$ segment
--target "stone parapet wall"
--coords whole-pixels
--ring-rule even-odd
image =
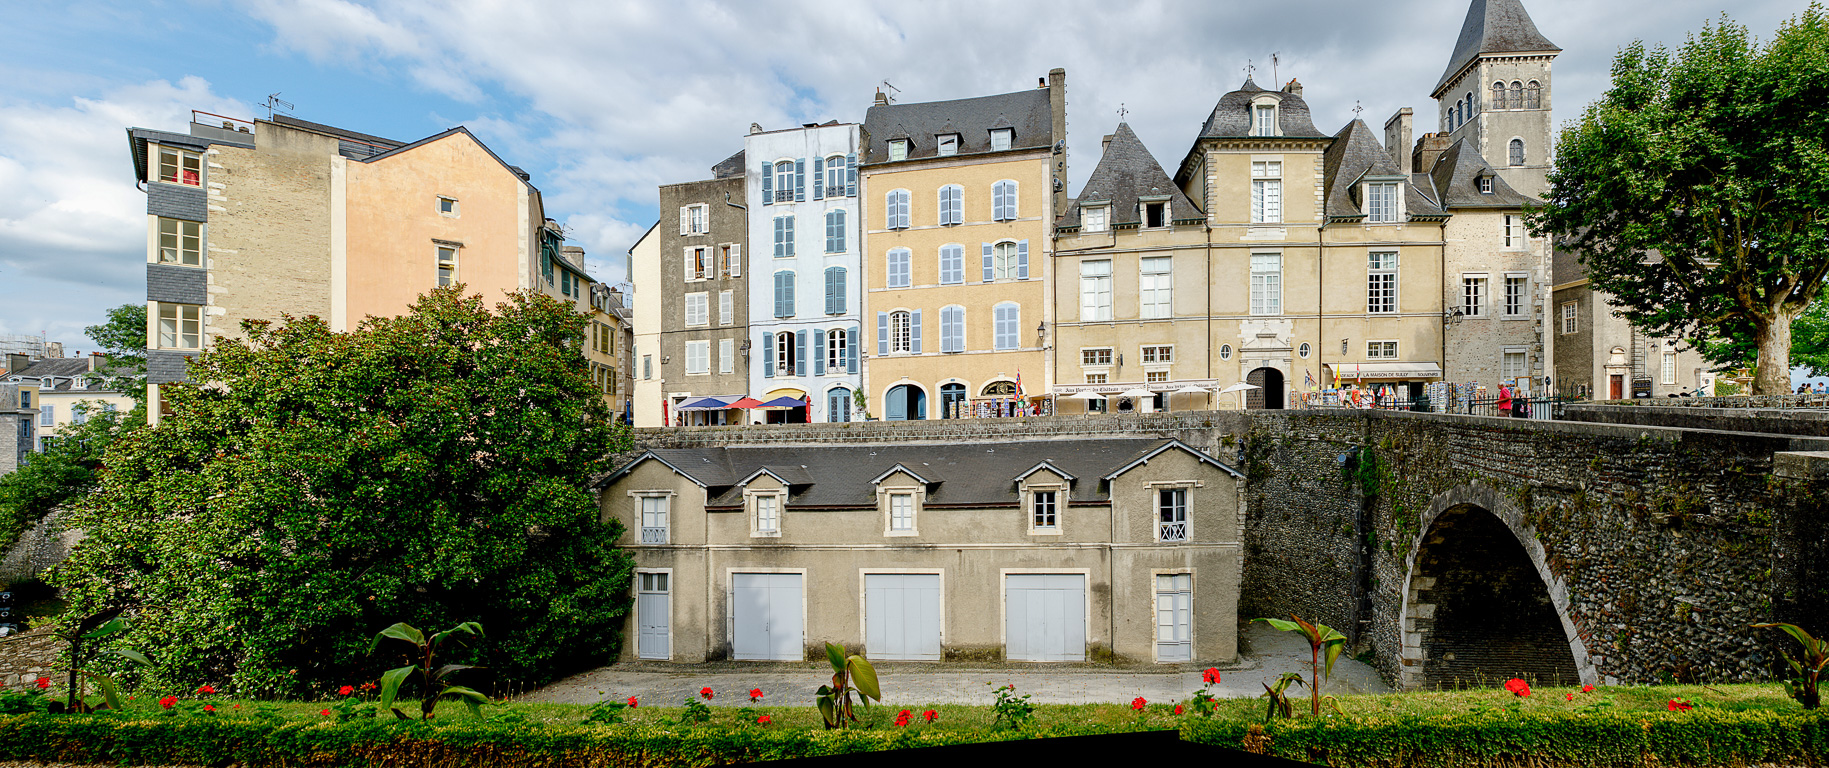
[[[1576,403],[1565,406],[1565,419],[1593,423],[1655,426],[1677,428],[1782,434],[1829,438],[1829,408],[1807,404],[1816,401],[1829,401],[1829,396],[1782,396],[1771,400],[1788,400],[1793,402],[1762,406],[1748,406],[1748,402],[1767,398],[1682,398],[1659,400],[1654,404],[1636,405],[1605,403]],[[1743,405],[1689,405],[1691,401],[1740,401]]]

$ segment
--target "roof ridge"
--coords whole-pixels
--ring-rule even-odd
[[[1438,95],[1467,64],[1483,54],[1529,52],[1557,53],[1562,50],[1542,35],[1520,0],[1471,0],[1468,11],[1449,63],[1434,91]]]

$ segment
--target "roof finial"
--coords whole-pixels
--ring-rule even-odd
[[[1255,70],[1252,60],[1248,59],[1245,69],[1245,73],[1248,81],[1251,80]]]
[[[1128,111],[1125,107],[1123,103],[1120,103],[1120,108],[1117,112],[1120,118],[1120,122],[1123,122],[1128,113]]]
[[[1363,108],[1358,100],[1356,100],[1355,105],[1352,111],[1355,113],[1355,120],[1359,119],[1359,115],[1363,112]]]

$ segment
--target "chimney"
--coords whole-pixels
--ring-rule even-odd
[[[1303,92],[1303,87],[1297,79],[1293,78],[1283,87],[1282,91],[1297,96],[1301,96]]]
[[[1385,123],[1385,146],[1394,166],[1400,169],[1407,167],[1403,153],[1412,146],[1412,131],[1413,111],[1411,107],[1402,107]]]
[[[1416,142],[1412,157],[1412,173],[1430,173],[1440,156],[1451,145],[1447,135],[1436,133],[1426,133]]]
[[[889,104],[887,97],[879,87],[876,91],[874,99],[874,104],[880,106]]]
[[[88,371],[93,372],[97,371],[104,367],[108,362],[108,358],[101,353],[97,352],[92,352],[88,359]]]
[[[10,374],[16,374],[26,369],[30,364],[30,359],[27,355],[14,353],[10,353],[5,356],[6,370]]]
[[[1053,196],[1053,215],[1057,217],[1064,215],[1070,203],[1067,193],[1067,158],[1065,141],[1067,134],[1065,69],[1056,67],[1047,76],[1051,114],[1051,136],[1055,157],[1051,165],[1051,181]]]

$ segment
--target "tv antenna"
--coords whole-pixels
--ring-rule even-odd
[[[890,82],[885,79],[881,84],[884,88],[888,89],[888,93],[886,95],[887,100],[891,103],[894,103],[895,99],[894,94],[899,93],[900,89],[893,86]]]
[[[295,105],[279,98],[280,93],[273,93],[268,96],[264,105],[269,113],[269,120],[272,120],[276,110],[282,110],[289,113],[295,109]]]

